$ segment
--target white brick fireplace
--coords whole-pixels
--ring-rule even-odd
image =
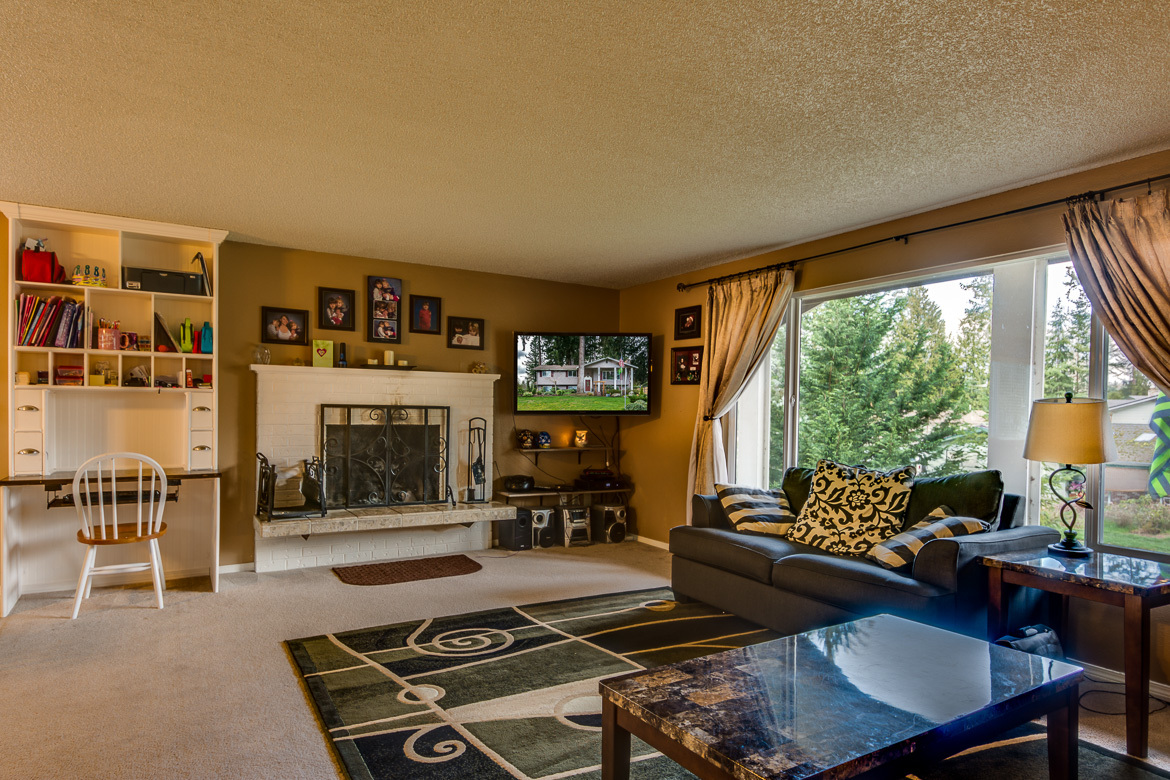
[[[257,450],[279,468],[294,467],[310,456],[321,455],[320,408],[322,404],[449,406],[449,484],[459,503],[466,497],[469,420],[477,416],[487,421],[484,465],[489,493],[492,484],[494,388],[498,375],[443,372],[252,365],[257,378]],[[255,557],[257,572],[433,555],[491,547],[491,521],[514,515],[514,510],[499,504],[455,504],[330,511],[329,517],[256,522]]]

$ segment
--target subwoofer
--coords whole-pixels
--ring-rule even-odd
[[[616,543],[621,542],[627,537],[627,510],[625,505],[615,504],[593,504],[591,508],[591,535],[593,540],[605,543]]]
[[[557,542],[556,517],[553,508],[537,508],[531,510],[532,540],[532,548],[550,548]]]
[[[518,551],[531,549],[533,540],[532,527],[532,511],[524,508],[517,508],[515,519],[507,519],[499,521],[497,525],[499,541],[499,546],[505,549]]]

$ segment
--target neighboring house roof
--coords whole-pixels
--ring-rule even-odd
[[[536,370],[577,370],[579,366],[575,364],[569,365],[565,365],[545,364],[536,366]]]
[[[1158,394],[1155,393],[1144,396],[1132,396],[1120,399],[1110,399],[1108,402],[1108,407],[1111,412],[1133,406],[1155,401]]]

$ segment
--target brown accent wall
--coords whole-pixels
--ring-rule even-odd
[[[496,412],[495,445],[496,475],[533,472],[531,462],[515,451],[511,410],[514,376],[512,335],[515,330],[616,330],[619,296],[616,290],[534,280],[516,277],[265,246],[228,241],[221,247],[219,296],[220,400],[220,466],[227,472],[223,490],[221,559],[224,565],[253,561],[255,429],[255,376],[249,369],[254,347],[260,343],[260,306],[279,306],[309,310],[313,324],[308,337],[347,342],[347,359],[351,367],[380,356],[389,348],[421,369],[467,372],[472,362],[482,361],[502,377],[495,385]],[[411,294],[442,298],[443,336],[403,332],[400,345],[365,342],[366,305],[363,299],[367,275],[395,276],[404,279],[403,304]],[[356,290],[359,298],[355,332],[316,330],[318,285]],[[453,349],[446,347],[447,319],[450,315],[485,319],[486,337],[484,351]],[[567,417],[526,416],[518,425],[565,436],[572,426]],[[311,364],[309,348],[269,344],[273,363],[289,363],[298,357]],[[563,481],[579,470],[576,461],[546,457],[539,462]]]
[[[697,386],[670,386],[664,370],[671,346],[695,346],[700,340],[673,341],[673,315],[676,308],[705,302],[705,286],[679,294],[675,285],[811,255],[1026,206],[1170,172],[1170,150],[1105,167],[742,260],[625,289],[621,294],[621,329],[648,330],[663,335],[660,346],[656,339],[657,381],[661,383],[658,410],[652,417],[623,425],[623,441],[627,452],[623,465],[638,487],[630,502],[640,535],[665,543],[670,528],[685,521],[687,467],[698,402]],[[801,264],[797,268],[797,291],[805,291],[986,258],[1065,243],[1060,216],[1065,207],[1060,205],[912,238],[907,243],[893,242]]]
[[[679,294],[677,284],[812,255],[904,233],[996,213],[1170,172],[1170,152],[1162,152],[1051,181],[747,259],[623,290],[621,297],[621,326],[623,330],[648,330],[665,335],[655,343],[660,366],[664,366],[673,340],[673,309],[704,302],[706,287]],[[1061,205],[910,239],[909,244],[889,243],[807,263],[798,268],[796,289],[804,291],[980,259],[1064,243]],[[685,523],[687,469],[698,400],[697,386],[670,386],[659,369],[658,381],[662,383],[658,411],[650,418],[624,425],[623,439],[627,453],[623,465],[638,486],[630,502],[639,535],[664,543],[671,527]],[[1115,670],[1123,669],[1120,609],[1073,599],[1070,608],[1070,628],[1063,641],[1075,658]],[[1155,610],[1152,617],[1152,677],[1157,681],[1170,681],[1170,608]],[[1145,193],[1143,187],[1126,194]],[[696,346],[697,340],[678,343]]]

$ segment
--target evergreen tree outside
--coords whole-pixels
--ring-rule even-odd
[[[897,291],[829,300],[805,312],[802,318],[798,465],[812,468],[820,457],[883,469],[912,464],[925,474],[948,474],[964,469],[960,438],[969,428],[961,419],[968,407],[967,390],[954,346],[948,338],[941,311],[922,286]]]

